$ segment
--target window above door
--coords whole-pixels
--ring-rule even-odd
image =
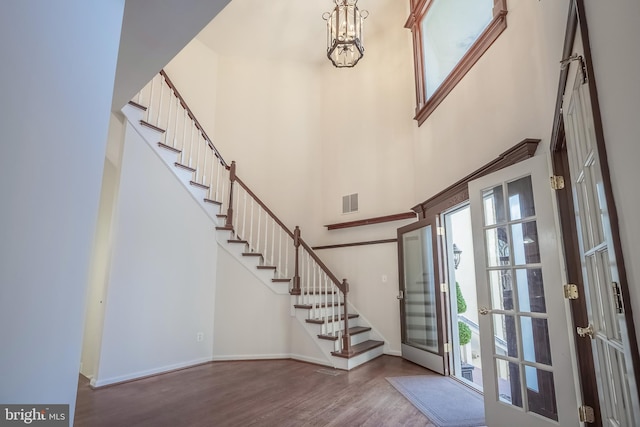
[[[420,126],[506,28],[506,0],[411,0],[411,14],[405,26],[412,30],[414,49],[414,67],[416,86],[416,119]]]

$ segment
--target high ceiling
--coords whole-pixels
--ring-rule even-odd
[[[323,13],[332,10],[335,5],[333,0],[232,0],[206,28],[199,34],[198,39],[219,54],[227,56],[254,57],[268,60],[289,61],[318,64],[328,61],[326,57],[326,25],[322,17]],[[358,7],[362,10],[369,10],[370,16],[365,22],[364,35],[365,47],[367,38],[382,30],[383,18],[388,7],[402,7],[408,11],[408,0],[359,0]]]

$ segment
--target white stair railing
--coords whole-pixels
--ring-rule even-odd
[[[235,239],[245,241],[249,252],[262,254],[261,267],[275,269],[275,279],[292,279],[291,294],[298,296],[298,304],[310,306],[310,318],[323,324],[322,334],[336,338],[336,351],[351,354],[347,305],[348,284],[346,280],[339,281],[302,238],[298,227],[292,233],[237,175],[235,162],[226,163],[166,73],[162,69],[131,101],[147,109],[142,123],[164,131],[158,142],[180,152],[176,166],[193,170],[191,183],[208,188],[206,201],[220,204],[221,217],[226,217],[223,229],[231,231]]]

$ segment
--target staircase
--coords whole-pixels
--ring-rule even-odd
[[[301,230],[297,227],[292,231],[262,202],[238,176],[236,162],[226,163],[165,72],[161,71],[122,111],[132,126],[168,166],[210,218],[216,228],[218,244],[231,254],[276,294],[291,294],[293,315],[313,339],[324,356],[328,366],[349,370],[383,354],[384,340],[348,301],[349,285],[346,279],[339,280],[301,237]]]

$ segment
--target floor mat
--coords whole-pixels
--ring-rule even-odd
[[[481,394],[448,377],[433,375],[420,376],[390,377],[386,380],[393,386],[426,416],[434,424],[438,427],[474,427],[485,426],[483,398]]]

